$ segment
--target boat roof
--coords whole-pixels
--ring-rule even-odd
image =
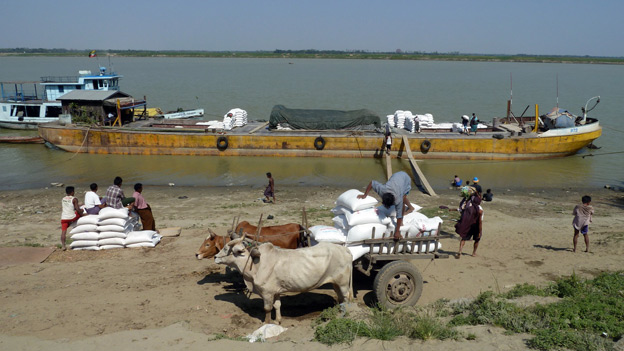
[[[131,95],[120,91],[112,90],[75,90],[64,94],[56,100],[71,100],[94,101],[101,101],[106,100],[113,97],[131,97]]]

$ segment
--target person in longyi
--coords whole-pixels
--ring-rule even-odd
[[[152,212],[151,208],[142,195],[143,187],[142,183],[136,183],[134,187],[135,192],[134,192],[132,197],[135,199],[134,203],[134,207],[139,215],[141,219],[143,230],[151,230],[155,231],[155,221]]]

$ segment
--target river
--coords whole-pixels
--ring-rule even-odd
[[[460,115],[476,113],[483,122],[505,115],[507,102],[512,97],[514,114],[519,115],[530,105],[527,114],[533,114],[534,104],[538,104],[542,115],[557,105],[579,115],[588,98],[601,95],[601,103],[588,115],[600,120],[604,133],[595,143],[600,150],[583,150],[576,156],[542,161],[457,161],[429,160],[418,163],[434,189],[444,189],[456,173],[463,179],[479,177],[483,186],[494,190],[591,187],[601,187],[606,184],[624,186],[624,127],[620,126],[619,115],[624,108],[624,66],[619,65],[366,60],[207,58],[159,58],[0,57],[0,81],[37,80],[42,76],[76,75],[78,70],[89,69],[96,73],[98,66],[112,66],[116,72],[124,76],[120,82],[121,90],[136,97],[146,96],[149,107],[159,107],[163,110],[205,108],[205,119],[221,119],[228,110],[238,107],[247,110],[250,119],[268,119],[272,106],[280,104],[293,108],[310,108],[347,110],[367,108],[383,117],[399,109],[421,114],[432,113],[436,122],[460,121]],[[384,180],[384,167],[380,160],[348,159],[98,155],[74,154],[48,149],[41,145],[16,145],[0,144],[0,164],[4,165],[0,177],[0,190],[44,187],[54,182],[84,186],[94,181],[107,186],[116,175],[123,176],[125,185],[140,182],[150,185],[219,186],[244,185],[259,187],[266,183],[265,172],[272,172],[278,185],[325,185],[362,188],[371,179]],[[405,161],[395,160],[392,165],[395,171],[408,169]],[[0,130],[0,135],[16,135],[15,131]]]

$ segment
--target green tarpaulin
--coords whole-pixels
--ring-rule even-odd
[[[291,109],[287,108],[282,105],[275,105],[272,110],[269,122],[269,129],[276,129],[278,124],[284,127],[289,127],[293,129],[320,130],[333,130],[348,129],[355,130],[380,128],[381,124],[380,119],[374,112],[365,109],[349,111],[309,109]]]

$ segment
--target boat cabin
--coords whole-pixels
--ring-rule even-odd
[[[41,84],[44,87],[46,100],[54,101],[65,94],[75,90],[117,91],[119,91],[119,80],[122,76],[118,75],[114,72],[108,73],[106,67],[100,67],[100,73],[94,76],[89,70],[83,70],[79,71],[79,76],[51,76],[41,77]]]
[[[102,125],[112,123],[120,115],[122,124],[133,122],[135,109],[146,108],[146,99],[140,100],[135,99],[130,95],[120,91],[92,91],[77,90],[65,94],[57,99],[62,103],[62,113],[72,115],[72,121],[91,122],[102,124]]]

